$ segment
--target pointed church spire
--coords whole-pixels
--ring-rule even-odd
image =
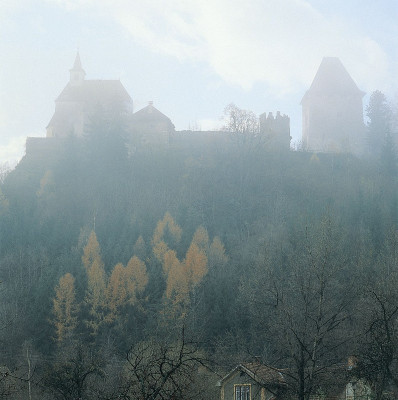
[[[85,75],[85,71],[83,70],[80,58],[79,52],[77,52],[73,67],[70,71],[70,84],[75,85],[79,85],[84,81]]]
[[[76,56],[75,61],[73,67],[74,70],[82,69],[82,68],[79,52],[78,50]]]

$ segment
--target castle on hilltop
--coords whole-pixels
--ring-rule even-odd
[[[65,138],[71,136],[82,137],[93,119],[100,113],[102,117],[107,116],[114,119],[122,117],[131,136],[137,136],[148,144],[157,141],[165,143],[169,141],[169,136],[174,130],[174,126],[169,118],[154,107],[152,102],[146,107],[133,114],[133,101],[127,91],[119,80],[85,80],[86,73],[82,67],[79,53],[77,53],[74,64],[70,72],[69,82],[55,101],[55,112],[46,128],[46,138]]]
[[[303,146],[305,150],[320,152],[346,152],[360,155],[365,152],[366,138],[366,131],[363,119],[363,107],[362,100],[365,93],[359,89],[339,59],[335,57],[324,57],[309,89],[301,100],[302,110],[302,136]]]
[[[217,142],[224,142],[231,139],[231,132],[197,131],[184,131],[176,132],[175,127],[170,118],[154,107],[152,100],[146,107],[134,112],[132,98],[119,80],[87,80],[81,61],[79,53],[77,53],[73,66],[70,70],[70,80],[55,101],[55,111],[46,128],[46,138],[28,138],[26,144],[26,152],[30,154],[37,154],[41,151],[50,152],[60,146],[60,140],[70,137],[82,138],[90,129],[90,125],[97,117],[123,120],[126,139],[130,152],[134,152],[139,146],[154,145],[167,145],[172,143],[213,144]],[[268,150],[277,151],[282,149],[288,151],[290,147],[290,118],[277,111],[275,118],[272,113],[259,115],[259,132]]]
[[[83,137],[93,120],[99,115],[103,118],[123,119],[126,138],[130,151],[135,151],[138,147],[148,145],[167,145],[174,142],[207,143],[224,142],[231,139],[230,132],[203,132],[183,131],[177,132],[170,118],[155,108],[152,101],[142,109],[134,112],[132,98],[119,80],[85,80],[86,74],[82,66],[79,53],[77,53],[73,66],[70,70],[70,80],[55,101],[55,112],[46,129],[46,138],[27,138],[26,154],[59,146],[59,139],[71,137]],[[345,152],[359,155],[364,154],[366,141],[365,126],[363,120],[363,112],[362,99],[365,93],[359,89],[338,58],[326,57],[322,61],[310,87],[302,98],[302,141],[304,150],[319,152]],[[271,113],[264,113],[259,116],[259,127],[256,135],[260,136],[268,151],[290,150],[290,118],[278,111],[275,116]]]

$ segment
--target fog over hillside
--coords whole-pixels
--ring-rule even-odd
[[[0,81],[0,400],[398,400],[398,121],[397,94],[398,4],[394,1],[253,0],[171,1],[6,0],[0,3]]]

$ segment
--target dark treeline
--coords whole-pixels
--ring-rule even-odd
[[[394,162],[386,167],[379,159],[365,160],[346,154],[315,154],[304,152],[267,153],[263,146],[250,140],[243,144],[237,139],[205,145],[198,140],[173,142],[168,146],[127,149],[121,135],[97,126],[83,139],[66,139],[58,150],[41,156],[29,153],[5,179],[0,188],[0,251],[1,309],[0,397],[27,398],[173,398],[217,396],[214,385],[218,375],[197,367],[205,364],[220,375],[240,362],[259,355],[265,363],[288,370],[295,396],[304,400],[317,389],[328,368],[356,356],[361,376],[369,381],[378,398],[396,378],[398,295],[397,179]],[[158,388],[157,369],[162,360],[175,367],[177,378]]]

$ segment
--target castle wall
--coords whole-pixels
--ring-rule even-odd
[[[263,137],[266,148],[271,151],[288,151],[290,148],[291,137],[290,134],[290,118],[286,115],[281,115],[279,111],[277,111],[276,116],[273,116],[272,111],[268,115],[264,113],[260,115],[260,135]]]

